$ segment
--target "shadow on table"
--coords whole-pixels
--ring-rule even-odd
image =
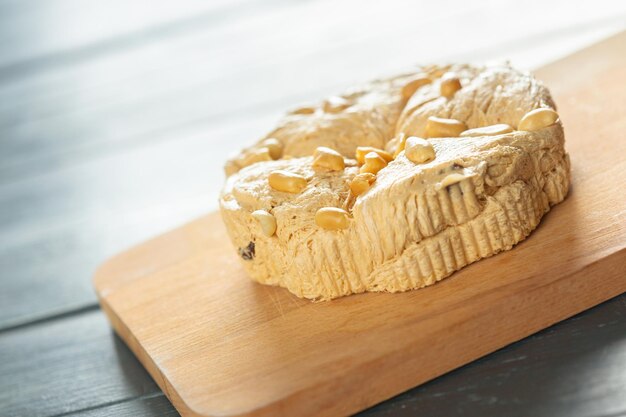
[[[505,415],[511,417],[520,416],[597,416],[626,411],[624,391],[616,387],[626,387],[626,373],[623,368],[626,361],[626,293],[598,306],[465,366],[402,394],[363,412],[361,416],[452,416],[457,415],[470,416]],[[610,410],[606,406],[617,408]]]
[[[170,417],[179,416],[178,413],[133,353],[116,333],[111,332],[111,336],[113,340],[114,350],[119,362],[125,384],[129,386],[129,393],[136,393],[135,397],[129,397],[127,400],[113,406],[114,410],[110,410],[106,413],[101,415],[115,415],[119,417],[128,416],[138,417],[147,416],[157,416]]]

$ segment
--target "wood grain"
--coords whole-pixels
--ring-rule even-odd
[[[623,27],[625,4],[584,5],[585,16],[555,3],[544,6],[547,15],[532,14],[532,7],[520,11],[514,22],[496,18],[507,15],[512,0],[495,5],[487,1],[475,1],[470,8],[456,8],[453,17],[462,28],[488,14],[500,36],[485,36],[481,31],[461,38],[447,31],[429,42],[397,43],[398,37],[417,39],[437,30],[449,15],[439,2],[418,7],[405,0],[386,1],[371,8],[360,8],[358,0],[301,2],[276,2],[238,2],[232,9],[186,3],[171,18],[180,23],[204,6],[208,8],[191,20],[207,22],[163,37],[160,33],[136,43],[133,34],[163,26],[164,8],[158,8],[142,22],[132,15],[108,34],[95,28],[82,41],[74,32],[55,32],[50,40],[26,31],[11,35],[29,57],[7,57],[12,63],[27,62],[34,67],[0,79],[0,267],[5,277],[0,295],[0,329],[96,304],[88,279],[99,262],[114,253],[216,208],[216,195],[222,184],[222,163],[228,154],[266,132],[281,112],[303,100],[312,100],[341,90],[357,81],[397,71],[415,62],[442,59],[510,59],[524,66],[532,66]],[[4,0],[0,19],[29,22],[34,27],[46,17],[58,27],[61,10],[81,3],[72,18],[92,22],[98,9],[74,0],[56,0],[32,8],[16,0]],[[117,1],[107,2],[106,16],[123,12],[124,4]],[[91,45],[100,52],[85,56],[79,52]],[[97,45],[110,45],[114,37],[116,48],[102,48]],[[3,26],[11,34],[14,23]],[[547,18],[558,12],[558,20]]]
[[[626,293],[593,309],[563,322],[365,411],[366,417],[405,416],[437,417],[462,414],[469,416],[500,415],[525,417],[531,409],[533,417],[596,417],[626,414],[624,390],[626,375],[622,371],[626,353]],[[46,322],[0,334],[0,415],[4,417],[43,417],[65,415],[88,416],[178,416],[176,412],[128,349],[114,334],[100,311]]]
[[[419,4],[400,0],[389,0],[376,7],[351,7],[357,1],[179,1],[175,3],[72,0],[0,0],[0,393],[0,416],[172,416],[177,415],[124,344],[117,340],[96,308],[89,277],[97,264],[108,255],[215,207],[212,196],[221,184],[221,163],[227,153],[268,130],[278,113],[295,104],[341,90],[357,80],[392,72],[417,61],[509,58],[522,67],[534,67],[624,28],[625,3],[603,0],[571,7],[571,1],[531,2],[509,19],[515,1]],[[537,416],[590,417],[623,415],[623,369],[624,295],[578,317],[528,339],[367,411],[376,415],[523,415],[526,408]],[[226,108],[215,106],[226,95],[233,95]],[[452,16],[454,30],[442,30]],[[550,389],[530,381],[551,381]],[[544,14],[531,13],[540,6]]]
[[[622,268],[626,262],[625,222],[626,202],[616,190],[624,187],[626,145],[619,139],[625,128],[626,85],[613,82],[626,70],[626,33],[538,71],[553,91],[566,127],[567,147],[572,156],[573,184],[569,198],[545,217],[540,228],[512,251],[478,262],[433,287],[402,294],[368,294],[349,297],[329,303],[312,303],[294,298],[284,290],[256,285],[247,279],[232,249],[221,243],[227,239],[218,214],[212,214],[115,257],[100,269],[94,280],[103,308],[118,331],[183,416],[345,415],[367,407],[408,388],[424,382],[626,291]]]
[[[626,295],[622,295],[589,311],[558,324],[389,400],[359,414],[365,417],[408,417],[412,416],[431,417],[460,415],[465,416],[550,417],[560,416],[577,417],[626,416],[626,399],[624,395],[626,384],[626,376],[623,371],[626,355]],[[603,374],[595,374],[601,368]]]

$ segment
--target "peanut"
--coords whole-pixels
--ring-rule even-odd
[[[261,142],[261,145],[268,148],[270,157],[274,160],[280,159],[283,153],[283,145],[278,139],[272,138],[268,138]]]
[[[388,152],[381,149],[376,148],[367,146],[363,146],[361,147],[357,147],[355,155],[356,159],[359,164],[365,164],[365,157],[368,153],[373,152],[377,154],[387,162],[393,161],[393,156]]]
[[[319,209],[316,213],[315,218],[315,222],[318,226],[327,230],[340,230],[348,228],[350,224],[350,218],[348,212],[342,209],[334,207],[325,207]]]
[[[405,156],[411,161],[418,164],[429,162],[435,159],[435,152],[433,146],[426,140],[422,138],[414,137],[410,137],[406,139],[405,152]]]
[[[520,121],[518,126],[518,130],[525,131],[535,131],[549,126],[553,124],[557,121],[559,117],[557,112],[550,108],[539,108],[529,112],[524,115]]]
[[[245,154],[237,160],[237,164],[242,168],[246,167],[253,164],[253,163],[272,160],[269,149],[265,147],[254,149],[249,152],[250,153]]]
[[[280,170],[276,170],[269,174],[268,180],[270,187],[278,191],[286,192],[295,194],[301,192],[307,185],[307,180],[303,176],[286,171]]]
[[[291,114],[298,115],[308,115],[312,114],[316,112],[316,110],[314,107],[306,106],[305,107],[301,107],[293,110],[289,113]]]
[[[330,98],[324,102],[323,107],[324,112],[331,113],[337,113],[342,111],[351,106],[351,102],[341,97],[335,96]]]
[[[241,167],[240,167],[238,163],[232,160],[228,160],[225,165],[224,170],[226,177],[228,177],[234,174],[239,171]]]
[[[314,153],[314,157],[312,165],[315,167],[320,167],[325,168],[336,171],[342,171],[345,167],[345,162],[343,156],[336,151],[330,148],[326,147],[318,147]]]
[[[453,97],[456,92],[462,88],[459,78],[453,73],[450,72],[443,75],[441,80],[440,87],[440,91],[441,95],[449,99]]]
[[[262,231],[265,236],[270,237],[274,235],[277,227],[276,219],[272,214],[264,210],[257,210],[252,213],[252,217],[257,220],[261,227]]]
[[[467,130],[467,126],[464,122],[454,119],[446,119],[433,116],[430,116],[427,121],[426,130],[426,135],[428,138],[449,137],[458,137],[463,131]]]
[[[351,191],[354,196],[358,196],[368,191],[372,183],[375,181],[376,177],[373,173],[360,173],[355,176],[352,180],[349,185]]]
[[[437,188],[441,189],[457,183],[467,178],[463,175],[458,173],[452,173],[445,177],[442,181],[437,184]]]
[[[376,152],[370,152],[365,155],[365,161],[364,165],[360,169],[360,173],[369,173],[376,174],[382,169],[387,166],[387,161]]]
[[[471,137],[488,136],[492,136],[504,134],[512,132],[513,128],[507,124],[497,124],[493,125],[471,129],[465,131],[460,134],[461,137]]]

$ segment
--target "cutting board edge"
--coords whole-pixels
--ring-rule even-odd
[[[282,415],[291,415],[290,406],[295,403],[299,410],[305,405],[312,407],[305,399],[313,397],[311,390],[319,389],[319,386],[304,388],[291,395],[257,409],[234,414],[214,413],[203,410],[186,401],[169,382],[166,376],[159,369],[157,365],[121,317],[116,314],[114,305],[109,303],[108,296],[98,293],[99,302],[117,334],[128,346],[183,417],[247,417],[276,416],[276,407],[282,410]],[[327,408],[320,413],[316,412],[315,416],[327,416],[346,415],[361,411],[401,393],[461,367],[498,350],[607,301],[626,292],[626,279],[616,291],[612,291],[609,286],[598,286],[602,291],[594,298],[582,298],[585,304],[564,314],[558,315],[532,325],[527,330],[512,337],[493,344],[469,358],[464,358],[451,365],[441,366],[441,370],[428,373],[428,377],[422,377],[397,385],[383,384],[375,391],[377,395],[370,394],[365,402],[343,409]],[[614,273],[609,277],[615,279],[620,275],[620,266],[626,264],[626,246],[611,253],[584,266],[575,272],[549,284],[558,285],[566,281],[570,284],[572,279],[587,281],[585,276],[600,273],[595,269],[608,269]],[[346,378],[363,374],[361,368],[369,364],[364,363],[344,377]],[[402,363],[400,371],[412,371],[418,364]],[[104,263],[113,265],[119,257],[115,256]],[[189,227],[199,222],[202,217],[181,227]],[[100,271],[94,275],[94,282],[99,281],[95,278],[103,275]],[[386,370],[397,378],[397,370]],[[378,355],[377,360],[386,357],[389,353]],[[510,299],[516,299],[517,295],[511,295]],[[503,304],[511,303],[506,299]],[[338,380],[339,385],[346,383]],[[462,335],[458,339],[465,339]]]
[[[218,409],[213,415],[206,410],[211,409],[209,401],[198,400],[185,402],[171,385],[157,366],[159,358],[153,360],[115,311],[117,302],[125,304],[115,296],[118,289],[124,288],[126,284],[150,275],[143,266],[146,259],[153,260],[146,255],[152,242],[163,237],[162,235],[108,260],[98,271],[93,280],[103,307],[118,333],[136,355],[183,416],[239,416],[290,415],[276,405],[286,405],[292,411],[303,406],[298,396],[304,394],[310,396],[306,386],[273,402],[259,402],[255,409],[221,414]],[[458,361],[457,365],[451,364],[445,371],[430,374],[418,384],[425,382],[558,322],[595,306],[626,291],[626,282],[623,278],[623,267],[626,263],[626,250],[621,231],[610,247],[599,253],[595,259],[582,263],[570,273],[561,274],[554,285],[561,284],[570,297],[564,301],[577,300],[576,306],[566,311],[555,311],[551,308],[541,319],[530,320],[532,327],[525,323],[524,329],[516,331],[516,335],[498,339],[500,343],[491,342],[493,346],[472,352],[473,357]],[[585,80],[595,77],[606,69],[602,63],[610,62],[614,67],[616,62],[623,66],[624,59],[618,57],[614,50],[626,48],[626,32],[622,32],[564,58],[560,59],[534,72],[542,79],[559,77],[573,65],[577,70],[569,76]],[[351,398],[351,408],[332,406],[337,397],[325,399],[331,405],[320,414],[307,409],[304,415],[341,415],[360,410],[392,396],[416,384],[405,379],[391,389],[387,386],[364,399],[364,393],[360,392],[357,399]],[[578,288],[570,288],[569,283],[585,284],[593,296],[576,298]],[[162,259],[157,253],[158,265],[150,265],[153,270],[170,265],[173,259]],[[202,224],[202,218],[183,227],[186,233],[193,232],[193,228]],[[118,262],[133,261],[130,275],[127,268],[117,268]],[[553,284],[538,281],[537,288],[546,288]],[[519,299],[520,294],[508,294],[503,299]],[[121,311],[131,322],[139,318],[127,316],[127,311]],[[112,282],[105,282],[110,273],[116,277]],[[369,364],[362,361],[356,369],[363,369]],[[559,294],[552,300],[563,301]],[[597,285],[600,278],[605,278],[602,285]],[[543,303],[543,308],[553,305]],[[419,377],[411,374],[414,381]],[[403,364],[404,371],[410,368]],[[303,404],[311,407],[310,401]],[[476,316],[471,310],[469,316]],[[596,279],[590,280],[592,274]],[[348,377],[342,376],[341,381]]]

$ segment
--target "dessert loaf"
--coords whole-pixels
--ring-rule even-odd
[[[228,233],[250,277],[263,284],[283,286],[299,297],[322,300],[369,291],[399,292],[431,285],[471,263],[509,249],[529,235],[547,211],[566,197],[570,180],[569,157],[565,151],[563,128],[548,89],[530,75],[505,65],[484,66],[452,65],[419,67],[415,72],[377,81],[316,104],[295,109],[286,115],[268,135],[227,161],[225,168],[228,177],[220,198],[220,208]]]

